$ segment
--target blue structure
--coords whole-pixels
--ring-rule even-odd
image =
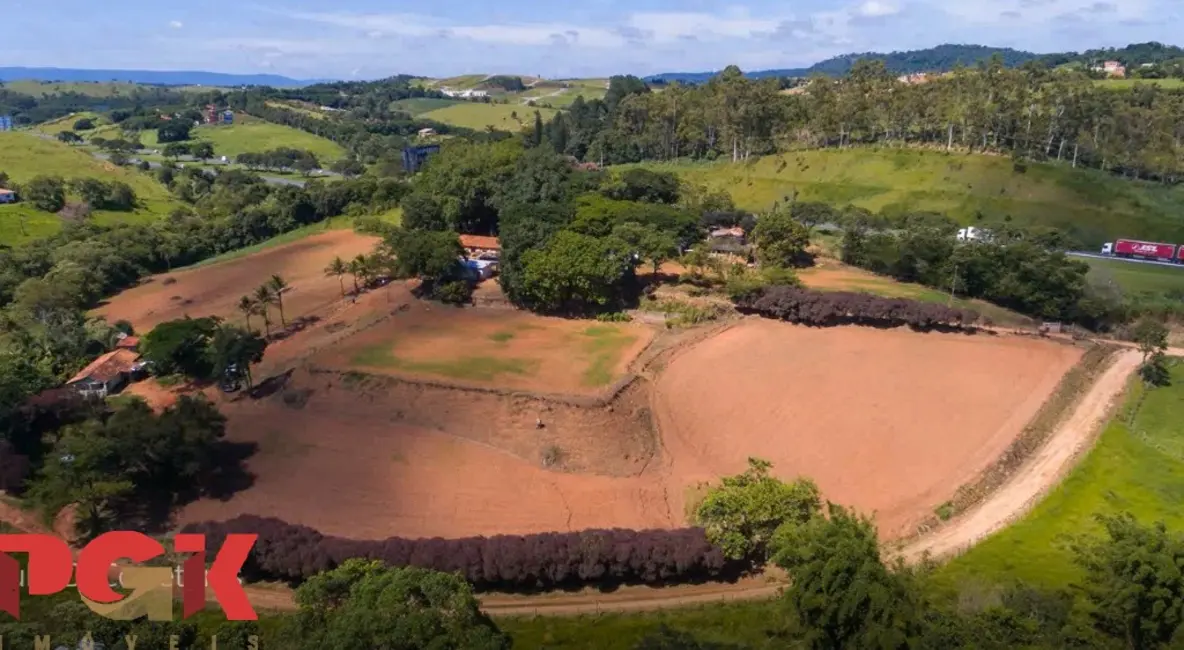
[[[6,116],[0,116],[0,132],[11,131],[13,127],[13,124],[11,116],[4,115]]]
[[[222,123],[228,125],[233,124],[234,119],[234,115],[233,111],[227,110],[222,115]]]
[[[414,147],[407,147],[403,149],[402,156],[403,167],[409,173],[414,173],[423,165],[431,154],[438,153],[440,149],[440,145],[425,145]]]

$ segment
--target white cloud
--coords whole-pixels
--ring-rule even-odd
[[[409,14],[296,13],[291,16],[304,20],[364,31],[372,38],[388,35],[419,37],[436,37],[445,36],[496,45],[542,46],[551,44],[555,35],[573,35],[580,44],[595,47],[619,47],[625,45],[625,39],[610,30],[598,28],[590,28],[560,23],[515,23],[480,25],[460,25],[448,24],[432,17]]]
[[[169,26],[174,29],[182,29],[184,25],[181,21],[175,20],[169,22]]]
[[[1106,3],[1095,0],[995,0],[988,3],[966,2],[935,3],[935,6],[952,16],[977,24],[1000,24],[1018,15],[1030,26],[1037,26],[1071,15],[1087,20],[1096,19],[1110,23],[1120,20],[1131,20],[1147,17],[1151,9],[1149,0],[1112,0]],[[1111,11],[1097,12],[1098,5],[1106,5]]]
[[[627,21],[627,26],[641,31],[650,36],[655,42],[664,43],[690,37],[699,40],[711,40],[723,38],[750,38],[773,32],[784,19],[776,17],[752,18],[746,11],[738,10],[725,15],[690,12],[647,12],[632,14]]]
[[[880,0],[867,0],[859,6],[857,10],[858,14],[865,17],[879,17],[893,15],[899,13],[900,9],[894,4]]]

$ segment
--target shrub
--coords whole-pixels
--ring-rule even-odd
[[[709,543],[702,528],[638,531],[617,529],[451,539],[417,539],[355,540],[323,535],[314,529],[273,518],[244,515],[230,520],[187,525],[183,532],[207,535],[207,549],[219,549],[227,534],[242,533],[258,534],[258,540],[243,570],[245,578],[301,581],[353,558],[377,559],[393,567],[412,566],[451,573],[458,572],[478,590],[533,590],[590,585],[688,582],[737,576],[751,565],[746,561],[727,560],[720,549]]]
[[[976,312],[900,298],[885,298],[868,294],[849,292],[820,292],[788,286],[771,286],[759,290],[735,302],[739,311],[811,326],[832,326],[853,324],[889,327],[907,326],[920,330],[945,329],[972,329],[979,317]]]
[[[461,305],[471,303],[474,286],[470,282],[463,280],[456,280],[440,284],[434,286],[431,295],[436,299],[448,304]]]

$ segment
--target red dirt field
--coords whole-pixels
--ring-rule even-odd
[[[675,357],[658,381],[655,402],[667,458],[672,505],[681,513],[687,486],[744,470],[748,456],[772,461],[776,475],[788,478],[803,474],[816,480],[827,499],[872,513],[885,539],[907,535],[938,506],[995,460],[1023,429],[1083,352],[1068,345],[1016,337],[929,333],[854,327],[815,329],[754,318]]]
[[[356,335],[310,359],[315,366],[445,382],[461,385],[485,386],[553,394],[583,395],[601,392],[626,373],[630,364],[654,337],[652,328],[626,323],[605,323],[542,317],[516,310],[488,309],[457,309],[418,301],[383,324]]]
[[[534,430],[535,411],[521,413],[516,427],[512,416],[523,409],[520,402],[499,410],[492,394],[474,395],[471,403],[442,393],[421,410],[470,409],[472,416],[463,437],[405,420],[410,417],[398,410],[415,408],[411,392],[383,396],[374,390],[329,385],[326,379],[296,375],[299,387],[310,392],[309,402],[299,409],[284,405],[280,395],[259,401],[241,400],[220,407],[229,418],[228,439],[257,442],[260,450],[247,462],[256,484],[225,502],[203,500],[185,508],[178,523],[225,519],[241,514],[274,516],[315,527],[325,533],[360,538],[492,535],[611,527],[650,528],[671,526],[661,485],[649,476],[616,477],[545,470],[535,456],[525,459],[534,439],[564,431],[563,455],[582,463],[582,451],[617,450],[619,454],[643,455],[630,440],[615,440],[626,427],[620,422],[589,422],[582,433],[561,413],[543,413],[549,424],[543,432]],[[405,391],[422,390],[402,385]]]
[[[147,332],[157,324],[189,315],[195,317],[214,315],[240,322],[243,317],[236,307],[240,297],[251,292],[273,274],[280,274],[291,287],[284,295],[285,316],[291,321],[325,310],[331,303],[341,300],[338,279],[324,276],[323,270],[336,255],[348,260],[373,249],[378,238],[360,235],[348,230],[338,230],[315,235],[291,243],[273,247],[245,257],[147,278],[141,285],[118,294],[94,312],[112,322],[122,319],[130,321],[138,332]],[[279,317],[273,308],[273,319],[278,329]],[[347,275],[344,279],[348,289],[351,281]],[[256,317],[254,326],[261,326]],[[170,278],[176,282],[165,284]]]
[[[751,318],[736,327],[676,353],[653,382],[634,385],[609,407],[583,408],[484,392],[463,392],[384,379],[353,379],[345,373],[297,371],[284,391],[269,398],[225,403],[230,440],[258,442],[260,451],[247,462],[257,483],[226,502],[202,501],[185,508],[178,523],[256,514],[309,525],[331,534],[365,538],[517,534],[599,527],[672,527],[684,525],[687,500],[698,484],[742,471],[751,455],[772,461],[778,476],[812,476],[830,500],[875,513],[885,539],[903,537],[999,456],[1035,414],[1082,351],[1069,345],[1019,337],[921,333],[854,327],[814,329]],[[652,410],[661,431],[661,442],[637,417]],[[555,446],[564,459],[548,470],[539,453]],[[302,407],[287,403],[284,394],[295,391],[309,398]],[[542,430],[534,428],[536,414],[548,423]]]

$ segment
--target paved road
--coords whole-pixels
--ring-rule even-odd
[[[1104,255],[1097,253],[1077,251],[1074,251],[1065,253],[1070,256],[1094,259],[1109,260],[1132,263],[1162,266],[1176,268],[1184,268],[1181,264],[1170,262],[1165,262],[1150,260],[1145,260]]]

